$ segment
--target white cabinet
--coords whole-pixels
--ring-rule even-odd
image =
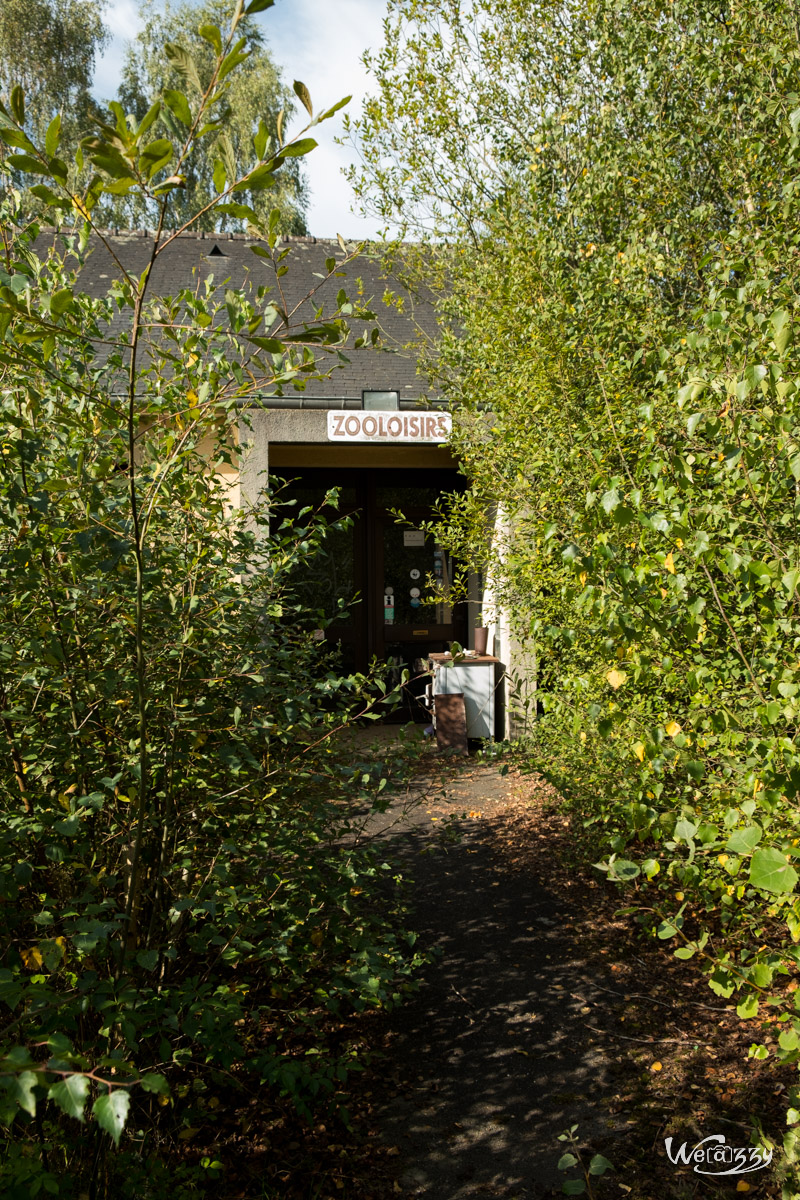
[[[481,739],[504,738],[504,669],[499,660],[491,656],[461,656],[455,661],[447,654],[434,654],[429,657],[433,668],[432,695],[463,694],[468,738]]]

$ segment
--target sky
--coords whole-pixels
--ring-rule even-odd
[[[353,98],[345,111],[356,116],[370,84],[360,58],[365,49],[378,49],[382,41],[382,24],[387,0],[276,0],[275,6],[257,18],[265,30],[272,55],[289,86],[297,78],[308,86],[315,110],[329,107],[351,92]],[[319,146],[304,160],[311,193],[307,221],[310,234],[320,237],[332,237],[339,233],[348,241],[379,235],[380,223],[373,218],[364,219],[351,212],[352,191],[340,171],[355,158],[352,149],[335,145],[335,137],[342,132],[340,113],[314,130]],[[113,37],[96,64],[93,92],[98,100],[110,100],[115,95],[127,42],[135,36],[140,24],[137,0],[108,0],[103,17]]]

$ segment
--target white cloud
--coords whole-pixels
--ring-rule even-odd
[[[127,42],[135,37],[142,23],[139,16],[139,9],[136,0],[109,0],[104,10],[104,21],[111,34],[110,41],[96,63],[92,91],[97,99],[105,101],[114,98],[120,81],[120,74]]]
[[[308,86],[315,108],[328,107],[351,92],[353,97],[346,111],[357,115],[370,82],[359,59],[366,49],[380,47],[386,0],[281,0],[259,17],[275,60],[289,85],[298,78]],[[319,146],[304,161],[311,191],[308,224],[311,233],[322,238],[340,233],[348,239],[376,236],[381,225],[373,219],[364,219],[351,213],[352,191],[340,171],[355,159],[355,152],[334,142],[342,130],[341,113],[314,130]],[[97,63],[92,93],[100,100],[112,99],[116,92],[127,41],[135,36],[141,24],[136,0],[109,0],[104,16],[113,38]]]
[[[276,61],[282,68],[286,82],[301,79],[309,88],[315,108],[328,107],[350,93],[353,97],[346,110],[352,116],[358,113],[369,86],[369,80],[360,59],[365,49],[379,47],[382,41],[382,23],[386,7],[385,0],[339,0],[334,4],[327,0],[279,0],[275,7],[264,14],[263,25]],[[356,158],[351,148],[336,145],[335,139],[342,131],[341,113],[315,131],[319,146],[305,160],[311,188],[311,199],[308,221],[310,232],[318,236],[331,236],[339,232],[348,239],[376,235],[381,227],[375,220],[358,217],[351,212],[352,192],[341,171]]]

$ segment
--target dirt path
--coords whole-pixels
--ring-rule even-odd
[[[384,1138],[399,1150],[399,1183],[407,1195],[454,1200],[471,1197],[545,1197],[563,1178],[555,1168],[561,1150],[556,1136],[577,1121],[582,1136],[593,1139],[606,1133],[607,1058],[586,1028],[585,1007],[598,999],[597,983],[613,983],[610,973],[576,954],[568,912],[544,879],[508,870],[507,856],[490,835],[498,822],[513,822],[517,804],[508,782],[493,766],[466,769],[448,790],[448,800],[423,805],[384,835],[414,881],[415,924],[423,943],[441,955],[428,971],[420,992],[393,1016],[387,1070],[397,1086],[375,1114]],[[438,832],[446,820],[461,812],[472,814],[454,823],[461,840],[451,843]]]

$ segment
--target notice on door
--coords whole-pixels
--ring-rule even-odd
[[[448,413],[418,412],[414,413],[327,411],[327,436],[329,441],[371,442],[382,443],[402,442],[409,443],[443,443],[448,441],[452,430],[452,416]]]

